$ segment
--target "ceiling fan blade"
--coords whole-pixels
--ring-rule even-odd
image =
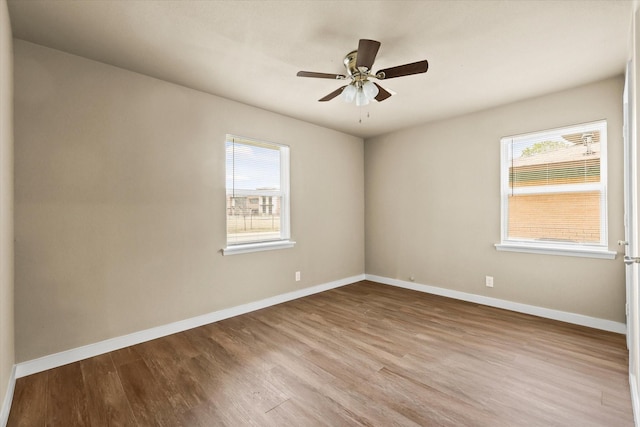
[[[375,97],[376,101],[380,102],[383,101],[392,96],[392,94],[383,88],[379,85],[377,83],[373,82],[378,89],[379,91],[377,96]]]
[[[373,40],[364,39],[360,39],[357,52],[356,67],[359,68],[364,67],[368,70],[370,70],[374,62],[381,43],[377,41]]]
[[[317,101],[321,102],[325,102],[330,100],[338,96],[343,90],[347,85],[346,85],[339,88],[322,98]]]
[[[423,73],[427,72],[428,68],[428,60],[424,60],[413,63],[398,66],[380,70],[374,75],[379,79],[386,79],[410,75],[416,74]]]
[[[323,73],[313,72],[303,71],[299,71],[296,76],[302,77],[321,78],[332,79],[337,80],[346,79],[346,75],[337,74]]]

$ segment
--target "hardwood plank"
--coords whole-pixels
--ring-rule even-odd
[[[47,413],[47,426],[86,426],[90,424],[87,402],[88,398],[79,362],[56,368],[49,371],[47,394],[47,405],[46,409]]]
[[[48,371],[17,379],[15,387],[12,405],[7,424],[7,427],[29,427],[34,426],[43,427],[46,423],[46,399],[48,375]]]
[[[291,390],[292,398],[275,409],[275,414],[271,411],[266,414],[276,421],[286,413],[291,417],[300,417],[306,419],[315,420],[302,425],[319,425],[327,417],[317,420],[318,414],[329,412],[343,418],[344,422],[354,421],[359,425],[390,425],[413,426],[418,425],[401,414],[378,402],[370,399],[363,394],[358,392],[347,379],[334,378],[334,381],[317,382],[296,374],[293,370],[287,368],[285,373],[279,368],[270,373],[274,382],[283,384]],[[307,401],[314,393],[326,397],[326,400],[322,406],[313,406],[309,410]]]
[[[296,426],[331,426],[322,419],[315,418],[312,413],[310,413],[304,405],[299,404],[296,399],[290,399],[275,407],[268,411],[265,415],[268,425],[273,426],[281,426],[292,425],[294,420]]]
[[[136,424],[135,419],[114,364],[109,353],[80,361],[87,398],[87,403],[90,425],[97,426],[130,426]]]
[[[261,394],[265,390],[257,390],[247,383],[243,376],[234,374],[233,369],[231,370],[205,355],[201,355],[190,360],[184,366],[194,377],[198,378],[199,384],[207,398],[200,404],[191,408],[187,413],[190,418],[203,425],[227,425],[231,426],[246,425],[265,425],[263,415],[265,411]],[[266,408],[276,404],[268,403]]]
[[[189,340],[186,333],[183,332],[166,336],[162,338],[149,341],[136,345],[135,350],[142,358],[148,361],[153,359],[158,360],[162,359],[167,362],[178,362],[199,355],[200,351],[193,346]]]
[[[117,371],[138,426],[173,426],[180,425],[173,413],[173,406],[152,372],[143,360],[137,360],[117,367]]]
[[[130,346],[109,353],[115,366],[118,367],[124,364],[143,359],[137,350],[137,346]]]
[[[303,411],[305,418],[309,418],[314,421],[309,425],[326,425],[330,426],[353,425],[367,425],[360,416],[327,395],[315,384],[309,384],[292,375],[283,367],[276,367],[272,372],[272,381],[277,382],[279,387],[286,389],[292,397],[289,402],[297,407],[297,412]]]

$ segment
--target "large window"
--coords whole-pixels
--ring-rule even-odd
[[[224,255],[272,249],[276,249],[294,246],[290,240],[289,225],[289,146],[254,140],[230,135],[226,136],[226,207],[227,229],[227,247],[223,250]]]
[[[503,138],[501,142],[502,147],[501,174],[501,197],[502,227],[501,243],[495,246],[500,250],[506,250],[608,258],[613,258],[616,254],[607,250],[607,200],[606,159],[607,130],[605,120],[591,123]]]

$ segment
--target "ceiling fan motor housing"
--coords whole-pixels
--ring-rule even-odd
[[[358,52],[357,50],[353,50],[346,55],[343,61],[348,76],[352,79],[352,83],[356,83],[356,84],[365,82],[368,78],[370,74],[370,70],[369,70],[364,67],[357,68],[357,56]]]
[[[356,66],[357,56],[357,50],[353,50],[346,55],[343,61],[345,67],[347,71],[347,73],[350,77],[354,77],[355,75],[360,73]]]

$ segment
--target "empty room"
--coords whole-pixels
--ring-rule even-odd
[[[640,2],[620,0],[300,1],[0,0],[0,426],[640,426],[640,261],[638,145],[640,110]]]

